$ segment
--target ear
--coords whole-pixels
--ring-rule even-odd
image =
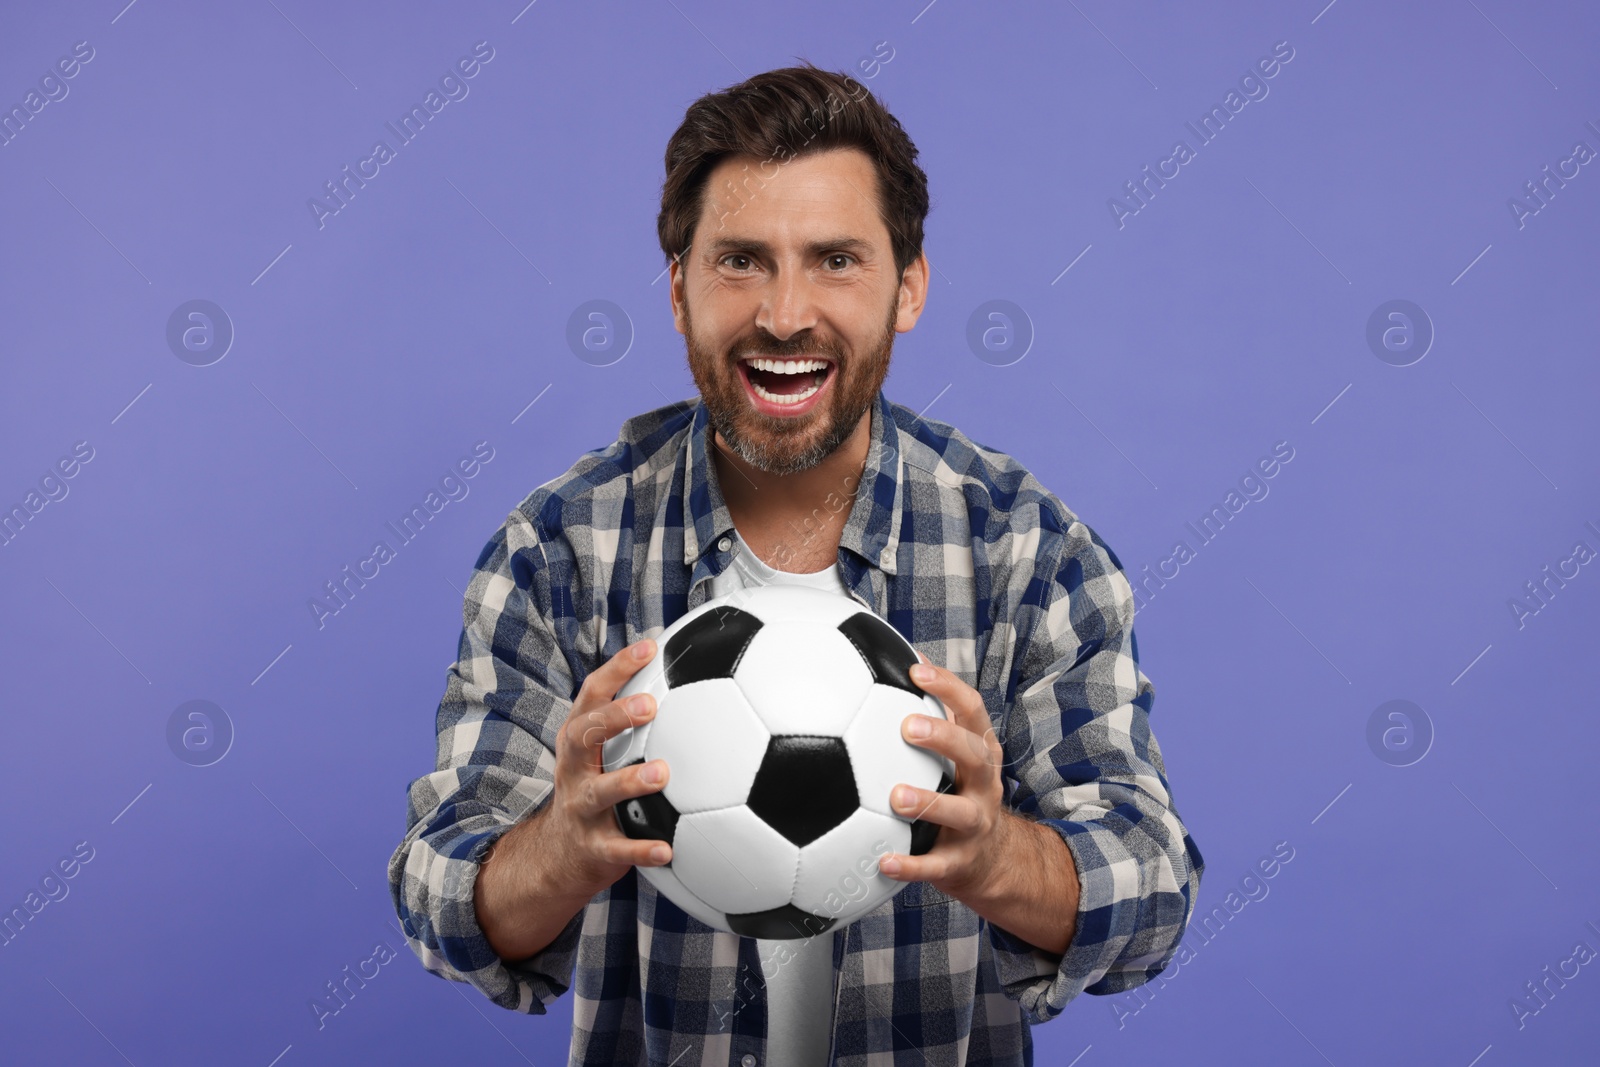
[[[930,266],[925,251],[905,267],[897,296],[896,315],[894,328],[897,333],[908,332],[913,328],[921,314],[927,298]]]
[[[676,331],[687,336],[687,324],[684,312],[684,295],[683,290],[684,280],[682,262],[684,257],[680,256],[669,264],[669,297]]]

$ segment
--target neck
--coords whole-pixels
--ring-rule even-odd
[[[711,441],[719,488],[742,536],[746,530],[774,530],[810,519],[810,527],[844,526],[863,473],[870,443],[870,409],[843,444],[814,468],[788,475],[775,475],[755,468],[734,453],[714,430]]]

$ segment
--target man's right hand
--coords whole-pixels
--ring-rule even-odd
[[[626,729],[649,722],[656,712],[655,698],[640,692],[621,702],[614,695],[653,657],[656,642],[647,640],[625,648],[586,678],[556,739],[553,793],[536,813],[501,836],[481,863],[473,893],[478,922],[496,953],[505,960],[522,960],[545,948],[594,895],[614,883],[633,866],[659,866],[671,861],[671,848],[666,842],[628,838],[618,827],[612,808],[619,802],[661,790],[669,772],[664,760],[655,760],[604,772],[603,744]]]

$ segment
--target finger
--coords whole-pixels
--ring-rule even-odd
[[[904,882],[923,881],[937,881],[946,878],[950,867],[949,860],[937,850],[915,857],[897,853],[885,853],[879,860],[879,869],[882,874],[895,880]]]
[[[626,729],[648,722],[656,710],[655,697],[648,693],[639,693],[589,710],[579,710],[576,706],[562,729],[566,736],[565,751],[567,770],[572,771],[592,771],[597,774],[603,767],[603,744]]]
[[[600,848],[603,856],[608,862],[616,864],[630,864],[636,866],[661,866],[671,861],[672,847],[664,841],[636,840],[625,836],[618,830],[615,835],[604,838]]]
[[[925,667],[933,672],[927,680],[919,680],[913,674],[913,681],[925,691],[937,697],[951,719],[979,736],[993,732],[993,727],[980,694],[952,671],[926,660]]]
[[[978,743],[981,760],[997,769],[1004,763],[1004,752],[980,694],[954,673],[929,662],[928,667],[935,672],[934,677],[926,681],[912,679],[926,691],[938,698],[945,709],[948,720],[966,729]]]
[[[891,790],[891,802],[894,809],[906,818],[926,821],[967,833],[975,832],[982,824],[982,811],[975,800],[953,793],[939,793],[902,784]]]
[[[946,757],[956,766],[958,780],[965,786],[995,773],[998,763],[985,739],[960,724],[917,713],[906,716],[902,722],[902,735],[908,742]]]
[[[593,776],[585,782],[582,793],[582,809],[585,814],[598,814],[623,801],[661,791],[668,779],[669,770],[665,760],[656,760],[635,764]]]
[[[575,702],[575,706],[599,705],[614,699],[618,691],[643,667],[650,662],[656,651],[656,641],[645,639],[622,649],[584,679]]]

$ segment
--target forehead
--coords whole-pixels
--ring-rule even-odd
[[[724,237],[799,241],[822,233],[843,234],[887,246],[890,237],[878,209],[877,171],[868,155],[856,148],[838,148],[796,158],[782,164],[750,155],[732,155],[718,162],[708,176],[695,243]]]

